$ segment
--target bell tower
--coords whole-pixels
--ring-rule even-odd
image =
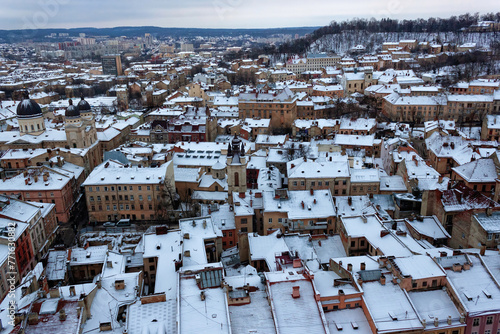
[[[232,192],[246,192],[247,188],[247,179],[246,175],[247,163],[247,159],[245,155],[245,151],[244,146],[240,138],[239,139],[235,133],[235,135],[230,144],[228,144],[227,163],[228,189],[228,193],[229,199],[232,203]]]

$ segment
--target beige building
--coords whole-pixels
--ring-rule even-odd
[[[297,98],[293,92],[287,87],[278,93],[273,93],[256,91],[251,93],[244,93],[240,94],[238,103],[240,119],[251,118],[271,118],[271,127],[276,128],[291,127],[297,115]]]
[[[174,169],[171,161],[155,168],[127,167],[115,161],[109,160],[95,168],[84,183],[87,207],[90,221],[99,223],[124,219],[147,221],[162,219],[170,206],[175,196]]]

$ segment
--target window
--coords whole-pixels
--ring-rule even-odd
[[[139,195],[139,200],[142,201],[143,200],[143,196],[141,195]]]
[[[88,187],[88,191],[91,192],[92,192],[92,187]]]
[[[242,218],[241,220],[241,224],[247,224],[247,218]]]
[[[272,224],[272,220],[273,222],[272,218],[269,218],[268,223],[271,224]]]
[[[492,324],[493,322],[493,316],[488,316],[486,320],[486,324]]]
[[[97,196],[97,201],[101,201],[101,196]]]
[[[142,190],[142,186],[138,186],[138,190],[141,191]]]
[[[94,201],[94,197],[92,196],[90,196],[90,201],[93,202]]]
[[[134,195],[130,195],[130,200],[133,201],[134,199]]]
[[[150,186],[147,186],[147,189],[148,191],[152,189],[151,188]]]
[[[480,320],[479,318],[474,318],[473,321],[473,326],[479,326]]]
[[[247,232],[248,230],[248,228],[246,227],[242,227],[241,230],[241,232]]]
[[[239,185],[239,174],[240,173],[236,172],[234,174],[234,186],[238,187]]]
[[[148,201],[151,201],[152,200],[151,195],[148,195]]]

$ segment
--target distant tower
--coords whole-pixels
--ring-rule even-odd
[[[228,144],[227,162],[228,190],[229,196],[230,201],[232,201],[232,192],[246,192],[247,188],[247,176],[246,178],[247,161],[244,150],[244,146],[241,140],[235,135],[233,139],[232,138],[231,144]]]
[[[124,110],[128,109],[128,90],[126,89],[120,89],[116,91],[117,97],[117,102],[120,109],[120,110]]]
[[[29,134],[34,135],[40,135],[45,131],[45,127],[43,115],[42,111],[38,103],[33,100],[29,98],[27,91],[24,91],[23,95],[23,99],[17,107],[17,115],[20,132],[21,135]]]

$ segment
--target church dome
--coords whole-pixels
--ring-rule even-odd
[[[85,101],[83,96],[82,95],[81,99],[78,104],[78,108],[80,111],[81,112],[86,112],[91,110],[91,106],[89,104],[86,100]]]
[[[80,112],[78,108],[74,105],[73,106],[73,102],[70,98],[68,108],[66,109],[65,116],[67,118],[73,118],[80,117]]]
[[[17,116],[21,118],[27,118],[38,117],[42,116],[42,111],[38,103],[31,99],[27,98],[17,105]]]

